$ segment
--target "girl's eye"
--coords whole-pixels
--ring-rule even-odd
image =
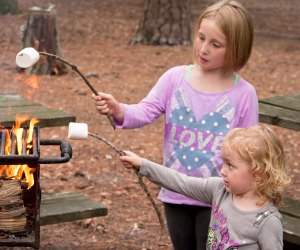
[[[235,167],[230,164],[228,164],[228,168],[229,170],[233,170],[234,168]]]
[[[213,43],[213,46],[216,48],[220,48],[221,46],[221,45],[217,43]]]

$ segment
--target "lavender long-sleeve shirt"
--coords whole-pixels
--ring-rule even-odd
[[[229,89],[221,93],[217,93],[209,94],[200,92],[193,87],[186,78],[185,66],[178,66],[170,69],[162,75],[156,84],[145,98],[137,104],[129,105],[124,104],[125,113],[123,125],[118,125],[119,128],[136,128],[141,127],[150,123],[157,119],[161,114],[165,114],[164,144],[163,165],[176,170],[190,176],[201,177],[220,176],[219,172],[222,166],[222,160],[220,154],[222,141],[229,130],[236,127],[247,127],[258,123],[258,101],[255,89],[252,85],[240,77],[236,85]],[[158,197],[161,201],[176,204],[183,204],[207,206],[205,203],[194,200],[180,194],[162,188]]]

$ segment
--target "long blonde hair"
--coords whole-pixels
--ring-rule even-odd
[[[259,205],[269,201],[273,202],[275,206],[280,203],[285,188],[291,181],[290,177],[288,176],[286,162],[283,146],[279,139],[270,127],[263,125],[258,125],[248,128],[236,128],[231,130],[226,136],[222,145],[222,150],[229,150],[234,151],[250,166],[250,170],[254,177],[258,177],[255,184],[257,194],[260,198]]]
[[[254,32],[253,27],[252,18],[248,11],[237,1],[233,0],[223,0],[217,2],[210,6],[206,8],[200,17],[195,28],[194,41],[198,35],[202,20],[205,18],[211,18],[215,20],[217,25],[226,37],[227,41],[227,48],[225,60],[225,72],[236,71],[240,70],[247,62],[250,57],[252,49]],[[197,57],[194,43],[194,63],[197,63]]]

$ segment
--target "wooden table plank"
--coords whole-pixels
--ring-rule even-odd
[[[10,108],[8,114],[6,108],[0,108],[0,124],[6,127],[11,127],[15,122],[16,114],[28,115],[29,119],[36,118],[40,120],[39,125],[40,127],[44,127],[65,126],[72,122],[76,121],[75,116],[68,114],[61,110],[52,109],[39,105],[41,106],[24,106],[14,107]],[[26,124],[24,122],[24,127]]]
[[[294,217],[289,216],[285,214],[282,214],[283,222],[283,237],[285,241],[290,242],[297,245],[300,245],[300,228],[299,219]]]
[[[46,225],[67,222],[95,217],[103,216],[107,215],[107,208],[100,203],[96,202],[85,195],[69,192],[62,192],[60,193],[42,193],[41,205],[40,214],[40,225]]]
[[[300,111],[300,93],[296,93],[296,94],[285,95],[281,96],[276,96],[269,98],[260,100],[260,103],[263,103],[283,108],[290,110]]]
[[[29,117],[28,119],[36,118],[40,120],[39,125],[41,128],[44,127],[67,126],[71,122],[76,122],[76,117],[58,109],[54,109],[46,107],[38,103],[29,101],[18,95],[9,94],[7,95],[0,95],[0,124],[5,127],[11,127],[14,125],[17,113],[23,115],[28,115]],[[28,127],[28,120],[26,125],[26,123],[22,124]]]
[[[40,106],[41,104],[31,101],[25,99],[19,95],[15,94],[0,94],[0,108],[5,108],[23,106]]]
[[[295,94],[281,96],[271,97],[271,98],[259,100],[259,121],[265,123],[293,130],[300,131],[300,92]]]
[[[298,112],[294,110],[289,110],[282,108],[274,106],[271,106],[264,103],[259,103],[259,121],[265,123],[286,128],[293,130],[300,131],[300,112]]]
[[[295,200],[287,197],[283,197],[283,202],[284,206],[279,207],[279,209],[280,213],[285,214],[289,216],[295,217],[298,218],[298,219],[300,223],[300,202],[299,200]]]

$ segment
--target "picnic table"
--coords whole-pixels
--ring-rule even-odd
[[[275,96],[270,98],[264,99],[259,100],[259,118],[260,122],[261,122],[281,127],[293,130],[300,131],[300,93],[295,93],[286,95],[279,96]]]
[[[40,128],[47,127],[63,126],[67,126],[70,122],[74,122],[76,119],[76,117],[65,112],[61,110],[46,107],[41,104],[25,99],[19,95],[15,94],[0,94],[0,124],[6,127],[11,127],[14,125],[17,113],[23,115],[28,115],[32,118],[36,118],[40,120],[39,124],[38,124]]]
[[[43,193],[42,191],[40,214],[40,224],[43,225],[53,224],[72,221],[94,217],[107,215],[107,208],[103,205],[89,198],[88,196],[71,192],[49,193]],[[42,104],[25,99],[19,95],[15,94],[0,94],[0,124],[8,128],[12,127],[15,122],[16,114],[29,115],[29,119],[34,118],[40,119],[38,124],[40,128],[62,126],[68,126],[70,122],[76,122],[76,117],[67,113],[62,110],[49,108],[42,105]]]
[[[263,99],[259,100],[259,118],[260,122],[261,122],[281,127],[286,128],[291,130],[300,131],[300,93],[292,93],[292,94],[270,97],[272,98]],[[283,218],[284,239],[285,243],[284,249],[289,250],[300,249],[300,201],[284,197],[283,201],[286,206],[279,208],[279,210]]]

